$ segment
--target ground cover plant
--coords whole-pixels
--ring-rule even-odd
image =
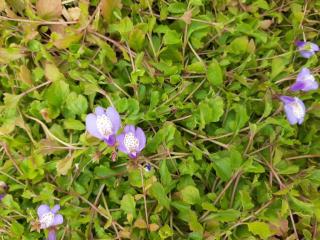
[[[320,157],[320,99],[318,80],[320,1],[284,0],[187,0],[0,0],[0,239],[190,239],[194,240],[207,239],[320,239],[320,171],[318,161]]]

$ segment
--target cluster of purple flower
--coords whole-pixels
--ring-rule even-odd
[[[306,111],[304,103],[297,97],[281,96],[280,99],[284,104],[284,110],[286,114],[288,120],[290,124],[294,125],[295,124],[301,124],[304,120],[305,115]],[[318,89],[319,86],[314,77],[308,68],[302,68],[296,79],[296,82],[290,87],[291,91],[298,91],[300,90],[305,92],[313,90]],[[315,54],[319,50],[319,46],[315,44],[310,42],[306,42],[298,41],[296,45],[302,57],[309,58]]]
[[[108,145],[112,147],[116,147],[122,152],[126,154],[133,159],[137,158],[146,145],[146,138],[144,133],[141,128],[130,125],[125,126],[121,134],[117,135],[118,132],[121,127],[121,120],[119,114],[114,107],[109,107],[105,109],[101,107],[97,107],[94,113],[88,114],[86,120],[86,128],[89,133],[97,138],[101,139],[103,141]]]

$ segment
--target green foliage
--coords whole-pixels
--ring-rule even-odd
[[[318,161],[320,157],[320,99],[319,90],[307,92],[293,92],[289,90],[301,68],[308,67],[319,82],[319,53],[306,60],[301,57],[295,45],[296,40],[305,40],[319,44],[319,1],[210,0],[166,1],[144,0],[135,1],[109,0],[72,1],[52,0],[0,0],[0,194],[5,194],[0,203],[0,238],[5,240],[18,239],[34,240],[47,238],[48,230],[38,231],[37,207],[42,204],[60,204],[65,223],[56,227],[58,239],[148,239],[152,240],[171,239],[207,240],[230,239],[320,239],[320,170]],[[122,125],[133,124],[142,128],[147,135],[147,143],[139,158],[133,160],[88,133],[85,123],[87,114],[92,113],[97,106],[114,106],[121,115]],[[290,125],[286,119],[279,99],[281,95],[299,96],[306,104],[307,114],[302,125]],[[146,164],[152,167],[147,171]]]

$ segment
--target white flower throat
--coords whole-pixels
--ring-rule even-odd
[[[124,144],[127,149],[129,152],[133,152],[137,151],[137,150],[139,146],[139,140],[133,135],[134,134],[130,132],[130,133],[125,134],[124,140]]]
[[[305,113],[304,109],[299,103],[295,102],[291,103],[292,110],[294,115],[298,118],[303,118]]]
[[[101,135],[106,136],[110,135],[112,132],[112,123],[110,119],[105,115],[99,115],[98,114],[96,123],[97,127],[98,130]]]
[[[53,225],[54,220],[54,216],[55,216],[52,212],[48,212],[44,214],[43,214],[41,218],[39,220],[42,228],[47,228]]]

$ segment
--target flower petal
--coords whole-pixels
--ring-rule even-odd
[[[301,81],[299,81],[295,82],[291,87],[290,90],[294,91],[303,90],[305,86],[305,83]]]
[[[99,106],[95,108],[95,113],[96,115],[100,115],[105,114],[105,109]]]
[[[49,212],[50,212],[50,207],[48,205],[42,204],[44,205],[40,205],[37,210],[38,217],[40,218],[45,214]]]
[[[100,133],[97,128],[97,123],[96,125],[97,119],[97,118],[95,114],[88,114],[86,118],[86,129],[89,133],[97,138],[102,139],[103,137]]]
[[[318,89],[319,85],[317,81],[313,80],[315,81],[309,81],[302,90],[303,91],[308,92],[306,91],[314,90]]]
[[[302,41],[296,41],[296,43],[295,43],[298,48],[303,48],[305,46],[306,42]]]
[[[311,73],[309,69],[307,68],[302,68],[302,69],[297,76],[297,81],[305,81],[306,78],[310,75],[311,75]]]
[[[280,96],[281,101],[285,104],[292,103],[296,100],[292,97],[286,96]]]
[[[317,51],[319,51],[319,46],[318,45],[314,43],[310,43],[311,45],[312,50],[316,52]]]
[[[135,135],[136,137],[139,141],[139,151],[143,151],[141,150],[144,149],[146,144],[146,137],[144,132],[143,131],[140,127],[137,127],[136,132],[135,130]]]
[[[313,52],[302,50],[301,49],[300,54],[305,58],[309,58],[314,55],[314,52],[312,51]]]
[[[110,120],[112,124],[114,133],[117,133],[121,126],[121,121],[119,113],[116,110],[116,109],[112,107],[108,107],[106,111],[106,114]]]
[[[60,214],[56,214],[54,218],[52,226],[54,226],[59,225],[63,223],[63,216]]]
[[[288,105],[285,105],[284,108],[286,115],[287,118],[290,124],[293,125],[297,123],[298,121],[294,113],[292,108]]]
[[[48,233],[48,240],[56,240],[56,233],[55,229],[50,229]]]
[[[135,129],[134,125],[126,125],[124,129],[125,134],[126,133],[130,133],[129,132],[135,133]]]
[[[60,210],[60,204],[59,206],[58,204],[54,206],[51,210],[51,212],[55,214],[56,213]]]
[[[116,142],[116,135],[114,134],[112,134],[104,138],[104,142],[108,145],[110,146],[114,146],[114,145]]]
[[[123,133],[117,136],[118,147],[118,150],[122,152],[127,154],[129,153],[125,145],[124,146],[124,142],[125,134]]]

